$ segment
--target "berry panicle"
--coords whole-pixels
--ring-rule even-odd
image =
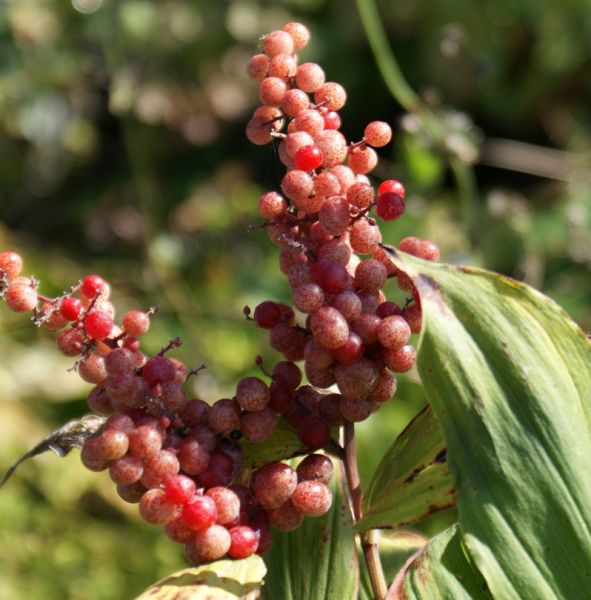
[[[198,564],[229,556],[237,559],[268,552],[272,542],[271,527],[288,532],[299,527],[305,518],[326,514],[333,500],[329,485],[334,469],[330,457],[314,451],[333,446],[332,430],[346,422],[362,421],[396,393],[396,374],[413,368],[417,356],[410,337],[421,329],[421,304],[410,279],[393,267],[381,245],[380,228],[370,212],[387,221],[401,218],[405,207],[405,189],[399,181],[386,180],[375,190],[367,176],[379,162],[375,150],[391,142],[392,129],[381,120],[367,124],[361,141],[349,143],[341,132],[340,114],[348,96],[342,85],[327,80],[323,69],[315,63],[298,63],[298,55],[311,38],[308,29],[300,23],[290,23],[262,38],[262,51],[249,61],[246,72],[259,84],[260,105],[247,125],[246,135],[255,144],[278,143],[278,155],[287,169],[278,190],[261,195],[257,205],[271,240],[280,247],[279,265],[291,288],[293,307],[267,299],[252,311],[245,306],[244,316],[268,332],[270,345],[284,357],[268,372],[257,359],[263,378],[252,376],[239,380],[234,395],[211,403],[189,396],[183,384],[200,369],[190,369],[169,354],[180,345],[180,337],[170,341],[153,357],[142,352],[141,337],[148,332],[155,309],[128,311],[117,325],[108,282],[95,273],[88,275],[54,299],[40,294],[37,280],[21,275],[24,261],[16,251],[0,252],[0,294],[12,311],[30,313],[36,324],[57,332],[57,347],[64,354],[75,358],[78,375],[94,386],[87,397],[90,410],[108,420],[85,442],[80,453],[83,464],[92,471],[108,471],[122,500],[137,504],[145,521],[162,526],[171,540],[184,545],[188,561]],[[270,462],[252,471],[244,466],[243,443],[265,444],[281,419],[291,424],[308,452],[296,469],[282,462]],[[438,260],[440,251],[433,242],[408,236],[401,241],[399,249],[427,260]],[[403,307],[387,299],[383,289],[389,278],[411,296]]]

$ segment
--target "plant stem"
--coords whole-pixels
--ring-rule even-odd
[[[437,148],[444,148],[447,134],[445,123],[422,100],[406,80],[391,48],[382,22],[374,0],[356,0],[358,10],[367,38],[375,57],[376,62],[383,78],[394,99],[409,113],[413,113],[421,119],[423,130],[431,138],[433,146]],[[456,183],[460,197],[462,218],[467,231],[471,230],[477,218],[478,207],[477,198],[477,189],[473,169],[462,161],[451,152],[446,151],[447,159]]]
[[[356,454],[354,424],[345,421],[344,430],[344,436],[345,458],[344,463],[347,482],[355,522],[359,521],[362,515],[361,506],[362,494]],[[379,555],[375,530],[360,533],[361,545],[372,587],[375,600],[383,600],[387,592],[387,587]]]
[[[455,180],[459,195],[461,215],[464,227],[471,237],[473,233],[473,227],[477,220],[478,205],[477,194],[477,186],[473,169],[458,158],[454,157],[449,157],[449,162],[450,168]]]
[[[394,97],[407,112],[423,113],[425,109],[424,104],[405,79],[399,66],[393,54],[390,49],[388,40],[375,4],[372,0],[357,0],[357,6],[367,38],[375,56],[378,67],[387,86]]]

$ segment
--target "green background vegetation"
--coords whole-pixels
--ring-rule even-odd
[[[384,150],[375,179],[400,178],[408,188],[407,215],[399,222],[382,227],[385,241],[394,244],[411,233],[438,241],[444,261],[483,266],[526,281],[559,301],[586,330],[591,329],[590,57],[588,5],[581,0],[559,3],[541,0],[472,2],[386,1],[377,3],[394,55],[407,81],[419,93],[442,134],[434,137],[421,114],[406,114],[381,78],[354,2],[303,0],[277,2],[190,0],[6,0],[0,3],[0,247],[19,249],[26,258],[26,272],[37,275],[46,294],[58,293],[89,272],[98,272],[111,281],[118,312],[159,304],[162,310],[144,344],[152,352],[178,334],[184,342],[177,355],[192,366],[208,365],[193,382],[195,394],[211,402],[231,394],[239,377],[255,372],[254,357],[261,353],[269,364],[278,357],[266,345],[266,335],[242,319],[242,307],[265,299],[288,300],[288,288],[277,267],[277,251],[261,229],[247,230],[257,222],[256,199],[262,191],[277,188],[282,169],[273,147],[252,147],[244,137],[244,126],[257,102],[256,87],[243,73],[260,35],[290,20],[305,21],[314,35],[301,60],[319,62],[332,80],[345,84],[350,98],[342,113],[345,135],[356,141],[369,120],[384,119],[395,127],[395,142]],[[85,472],[74,453],[64,460],[48,454],[24,464],[0,494],[0,598],[129,599],[157,579],[185,565],[180,550],[155,528],[141,522],[134,507],[119,501],[107,475]],[[0,467],[5,468],[53,428],[84,411],[88,386],[66,370],[73,362],[57,355],[51,333],[34,329],[28,318],[0,309]],[[414,373],[401,378],[398,395],[384,408],[383,418],[373,418],[361,425],[359,445],[365,479],[397,433],[425,402]],[[429,534],[440,529],[444,521],[436,517],[421,528]]]

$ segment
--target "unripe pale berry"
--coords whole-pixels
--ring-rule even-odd
[[[272,58],[273,57],[279,54],[293,54],[295,45],[292,37],[288,32],[276,30],[263,37],[263,49],[266,55]]]
[[[38,300],[37,291],[31,284],[25,284],[13,283],[5,292],[4,299],[8,307],[15,312],[30,312],[36,307]]]
[[[290,34],[293,40],[294,46],[294,52],[298,51],[305,47],[308,43],[310,38],[310,32],[306,26],[301,23],[297,22],[290,22],[282,27],[282,30]]]
[[[317,63],[304,63],[297,68],[295,79],[298,88],[308,93],[315,93],[325,82],[325,74],[322,68]]]
[[[333,82],[327,82],[320,86],[315,92],[314,98],[316,104],[325,106],[330,111],[338,111],[346,104],[347,96],[345,89],[340,84]]]
[[[23,261],[21,256],[17,253],[13,251],[4,251],[0,253],[0,270],[3,270],[6,274],[6,276],[9,281],[21,273],[23,266]]]
[[[373,121],[366,126],[364,133],[364,139],[366,143],[374,147],[382,147],[389,143],[392,137],[392,131],[390,127],[387,123],[380,121]]]
[[[332,493],[326,485],[320,482],[307,480],[298,484],[291,498],[293,505],[305,515],[314,517],[323,515],[329,510],[332,503]]]
[[[247,65],[247,73],[249,77],[257,81],[262,81],[266,77],[268,69],[269,63],[269,58],[264,54],[257,54],[252,57],[249,61]]]
[[[248,377],[241,380],[238,384],[236,391],[236,399],[241,408],[248,411],[256,411],[264,409],[269,402],[270,397],[269,393],[269,389],[263,381],[256,377]]]
[[[337,348],[346,342],[349,334],[349,328],[347,322],[341,313],[333,307],[328,306],[324,306],[312,314],[310,324],[312,332],[315,338],[320,344],[326,348],[332,349]]]

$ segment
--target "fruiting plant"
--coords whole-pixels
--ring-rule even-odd
[[[359,140],[348,141],[340,130],[346,89],[327,78],[320,65],[298,60],[311,34],[301,23],[290,23],[262,38],[262,50],[247,63],[248,75],[259,84],[260,102],[245,130],[255,145],[274,144],[286,171],[278,189],[259,197],[260,228],[279,248],[279,266],[291,291],[293,307],[270,299],[243,313],[253,325],[268,332],[269,343],[282,357],[269,369],[257,358],[262,375],[239,380],[232,398],[191,398],[184,385],[198,373],[173,356],[180,339],[169,340],[153,357],[143,352],[141,341],[158,309],[128,311],[118,323],[108,282],[96,274],[87,275],[56,298],[45,296],[37,279],[23,275],[22,259],[14,250],[0,253],[0,293],[11,311],[31,314],[34,324],[57,332],[57,349],[74,359],[78,375],[93,386],[87,400],[93,414],[59,430],[51,439],[65,450],[81,445],[81,461],[90,471],[108,471],[123,501],[137,503],[143,520],[161,527],[172,541],[183,545],[195,579],[178,586],[197,585],[204,566],[234,580],[236,597],[256,592],[265,572],[258,554],[268,561],[268,597],[296,598],[517,597],[557,597],[576,587],[572,578],[555,577],[544,584],[498,555],[503,544],[510,549],[520,535],[515,509],[526,495],[535,505],[553,472],[539,465],[532,470],[534,480],[521,487],[511,477],[524,466],[518,461],[539,451],[562,454],[573,485],[544,501],[569,518],[563,528],[574,562],[590,558],[590,485],[569,461],[564,428],[557,426],[544,384],[558,380],[566,396],[561,401],[583,415],[575,431],[579,444],[573,456],[584,456],[589,447],[589,346],[581,332],[547,299],[518,283],[481,271],[438,265],[439,249],[433,241],[406,236],[395,246],[381,237],[380,222],[401,219],[405,209],[405,185],[393,179],[375,184],[368,176],[379,162],[376,150],[389,144],[393,133],[387,122],[369,122]],[[418,367],[431,404],[414,419],[386,453],[363,498],[355,456],[355,424],[369,418],[397,394],[397,374],[411,371],[418,359],[412,335],[421,333]],[[400,528],[416,522],[429,513],[458,503],[460,523],[429,543],[400,570],[389,590],[381,563],[376,528]],[[273,532],[316,531],[323,530],[322,548],[299,548],[300,558],[284,536],[280,548],[273,549]],[[540,569],[554,574],[561,564],[538,550],[542,529],[528,528],[523,554]],[[306,565],[317,560],[327,582],[307,581],[306,595],[295,596],[286,579],[309,579]],[[370,585],[361,588],[354,529],[357,533]],[[543,333],[553,344],[551,352],[524,343]],[[491,503],[507,524],[504,539],[498,535],[503,526],[488,509]],[[239,563],[257,572],[255,579],[241,579]],[[525,423],[532,427],[523,441],[512,436]],[[558,508],[562,497],[580,510],[575,520],[572,509]],[[440,557],[453,550],[455,563],[452,569]],[[201,584],[190,597],[201,598],[208,593]],[[522,372],[530,364],[538,375]],[[235,566],[216,561],[233,558]],[[280,562],[294,567],[281,572]],[[306,544],[316,538],[302,534]],[[512,417],[513,431],[504,424]]]

